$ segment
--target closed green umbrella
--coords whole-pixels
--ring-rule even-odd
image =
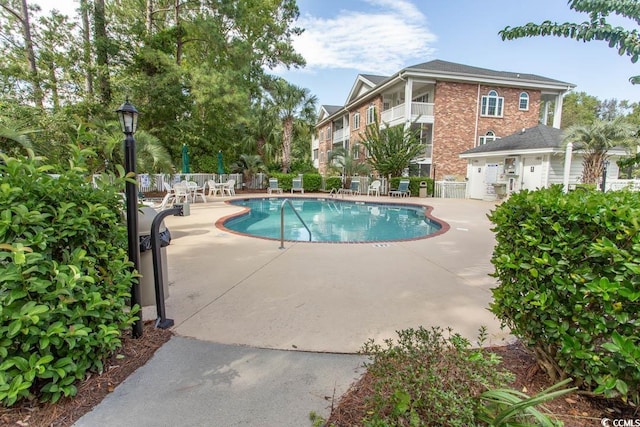
[[[218,153],[217,164],[217,172],[219,176],[220,181],[221,180],[224,173],[223,156],[221,151],[220,149]]]
[[[184,145],[183,143],[182,150],[182,173],[190,173],[190,161],[189,157],[188,148],[185,143]]]

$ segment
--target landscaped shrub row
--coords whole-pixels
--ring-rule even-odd
[[[636,192],[602,192],[582,190],[564,194],[559,186],[533,192],[525,191],[513,194],[489,215],[495,226],[497,243],[492,258],[499,286],[493,290],[494,301],[490,308],[511,331],[534,350],[540,362],[553,380],[570,377],[584,389],[638,402],[640,390],[640,199]]]
[[[304,173],[302,179],[303,177],[303,187],[305,191],[310,192],[316,192],[320,190],[322,183],[322,178],[320,174],[312,173]],[[279,187],[283,189],[283,191],[287,192],[291,190],[292,184],[293,179],[298,177],[298,174],[290,174],[280,173],[274,172],[269,175],[273,178],[277,178]]]
[[[80,171],[72,167],[57,179],[46,174],[47,168],[31,160],[19,160],[3,156],[0,167],[0,306],[0,404],[9,405],[26,396],[37,396],[45,400],[57,401],[62,395],[68,396],[77,393],[73,382],[84,377],[88,370],[101,370],[103,361],[119,346],[122,331],[131,326],[135,312],[128,309],[127,303],[134,280],[126,252],[127,237],[121,214],[121,199],[113,188],[95,189]]]

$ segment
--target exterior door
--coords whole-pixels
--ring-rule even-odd
[[[478,160],[477,162],[473,162],[470,167],[469,180],[469,198],[476,199],[483,199],[485,195],[485,177],[484,173],[485,165],[485,160]]]
[[[523,160],[521,176],[522,176],[522,189],[533,190],[537,189],[542,187],[542,157],[540,156],[535,157],[524,157]]]

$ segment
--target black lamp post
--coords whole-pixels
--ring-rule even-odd
[[[124,145],[125,171],[127,175],[133,174],[130,178],[136,179],[136,157],[135,140],[133,136],[137,128],[138,112],[128,99],[116,111],[118,115],[122,131],[125,135]],[[134,265],[133,267],[136,271],[140,271],[140,257],[138,227],[138,201],[137,184],[127,181],[125,186],[128,239],[128,256]],[[141,303],[140,287],[139,283],[133,283],[131,291],[131,308]],[[133,325],[132,337],[137,338],[143,335],[141,312],[137,313],[139,318]]]
[[[601,191],[604,192],[606,191],[606,184],[607,172],[609,164],[610,163],[609,160],[605,160],[603,163],[602,177],[601,184]]]

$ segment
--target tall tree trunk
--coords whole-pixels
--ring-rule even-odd
[[[283,130],[282,153],[282,173],[289,173],[291,159],[290,158],[291,150],[291,146],[293,131],[293,117],[286,117],[283,121]]]
[[[25,46],[25,51],[31,82],[33,86],[33,99],[35,104],[41,108],[44,106],[44,95],[42,90],[34,51],[29,18],[27,0],[22,0],[20,12],[12,9],[5,4],[1,5],[8,12],[17,18],[22,27]]]
[[[85,91],[86,93],[85,98],[89,100],[93,99],[94,92],[93,83],[93,74],[91,44],[89,13],[89,7],[88,0],[80,0],[81,9],[82,28],[83,38],[83,56],[86,68],[85,73]]]
[[[174,16],[176,28],[176,64],[179,65],[181,64],[181,58],[182,54],[183,44],[182,24],[180,18],[180,0],[175,0]]]
[[[258,136],[256,140],[256,149],[257,153],[263,161],[265,160],[264,153],[265,155],[265,150],[264,148],[266,143],[266,139],[262,136]]]
[[[107,37],[105,15],[105,4],[104,0],[95,0],[94,5],[94,27],[96,55],[97,75],[100,100],[103,105],[108,105],[111,101],[111,89],[109,72],[108,49],[109,42]]]
[[[146,29],[147,37],[151,37],[152,33],[153,13],[153,0],[147,0],[146,3]]]

